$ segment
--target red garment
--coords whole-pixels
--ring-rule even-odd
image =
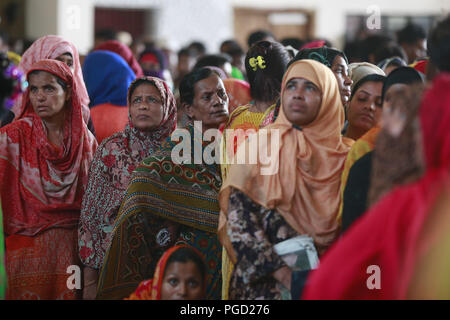
[[[237,79],[232,78],[228,78],[223,80],[226,91],[229,98],[229,115],[238,107],[243,105],[247,105],[252,99],[250,93],[250,85],[245,81]]]
[[[342,239],[327,252],[320,264],[319,269],[313,272],[308,280],[303,296],[304,299],[404,299],[416,293],[408,292],[417,266],[430,246],[432,235],[424,238],[423,231],[432,208],[443,189],[450,181],[450,74],[446,73],[436,77],[431,88],[425,93],[420,110],[420,115],[427,169],[423,178],[411,185],[397,188],[383,198],[349,229]],[[374,284],[369,278],[374,274],[373,270],[368,272],[368,266],[377,265],[380,269],[381,289],[368,289],[367,282]]]
[[[61,228],[55,228],[46,230],[33,237],[18,235],[13,235],[6,238],[6,253],[8,282],[6,299],[11,300],[72,300],[81,298],[81,291],[67,286],[68,278],[74,274],[74,270],[70,271],[73,273],[67,273],[67,268],[72,265],[81,266],[77,252],[77,229],[74,227],[69,229]]]
[[[82,106],[82,110],[83,118],[86,124],[88,123],[90,115],[88,106],[90,102],[87,90],[84,81],[78,52],[75,46],[71,42],[67,41],[61,37],[53,35],[47,35],[49,36],[44,36],[35,41],[25,52],[22,57],[18,67],[26,74],[28,73],[33,65],[43,59],[55,59],[66,52],[72,54],[74,72],[73,70],[74,81],[77,83],[78,93]],[[22,97],[18,98],[15,103],[12,110],[16,115],[17,119],[21,111],[20,108],[22,105]]]
[[[166,268],[167,266],[167,262],[173,253],[182,248],[188,248],[195,252],[203,261],[204,259],[201,253],[195,248],[185,244],[181,244],[172,247],[167,250],[161,257],[158,262],[156,267],[153,279],[145,280],[141,282],[135,292],[131,294],[129,298],[125,298],[124,300],[161,300],[161,290]],[[203,290],[204,288],[203,296],[205,296],[206,282],[206,276],[203,280]]]
[[[130,48],[124,44],[116,40],[111,40],[101,43],[96,49],[95,47],[94,51],[101,50],[105,50],[113,52],[118,54],[127,62],[130,67],[134,72],[137,78],[144,76],[143,70],[137,60],[134,56]]]
[[[89,166],[98,143],[88,129],[82,118],[82,107],[77,84],[70,70],[64,63],[53,60],[42,60],[31,67],[29,71],[38,70],[46,71],[59,77],[72,88],[71,112],[67,118],[64,130],[63,147],[55,147],[47,138],[46,129],[41,118],[34,113],[29,96],[29,89],[24,93],[22,111],[18,119],[10,124],[0,129],[0,180],[8,183],[1,183],[0,190],[4,219],[4,230],[7,235],[19,234],[29,236],[33,236],[47,229],[57,227],[72,227],[77,225],[79,217],[84,188],[87,183]]]
[[[117,106],[109,103],[105,103],[93,107],[90,111],[91,113],[91,118],[95,129],[97,140],[99,144],[105,139],[116,133],[124,130],[128,122],[129,109],[125,107],[121,106]]]

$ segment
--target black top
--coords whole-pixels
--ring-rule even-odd
[[[367,200],[370,184],[372,158],[373,150],[356,161],[350,169],[346,186],[344,190],[342,220],[342,232],[345,232],[367,209]]]

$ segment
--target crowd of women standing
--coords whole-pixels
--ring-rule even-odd
[[[449,264],[450,202],[450,48],[450,17],[444,18],[431,30],[428,39],[428,57],[409,65],[399,57],[387,57],[377,65],[364,61],[350,61],[342,51],[324,45],[326,41],[315,41],[298,48],[286,48],[266,32],[252,34],[248,52],[239,59],[235,41],[224,42],[223,49],[231,54],[199,56],[196,65],[180,66],[199,52],[186,48],[179,52],[179,73],[168,78],[164,52],[151,46],[136,56],[129,47],[115,40],[103,42],[85,57],[82,65],[75,45],[57,36],[44,36],[33,43],[16,66],[6,55],[1,55],[2,81],[12,89],[1,91],[0,168],[0,298],[15,299],[358,299],[450,298]],[[372,265],[382,270],[381,282],[369,287],[367,269]],[[78,286],[68,286],[68,270],[75,265],[82,270]],[[221,161],[207,162],[203,156],[209,152]],[[173,155],[180,152],[180,136],[184,146],[180,162]],[[270,155],[270,174],[264,173],[269,163],[261,155]],[[205,140],[211,131],[219,134]],[[253,156],[256,161],[238,161]]]

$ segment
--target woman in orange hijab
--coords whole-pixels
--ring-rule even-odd
[[[249,144],[243,144],[238,148],[237,157],[242,155],[255,137],[259,140],[258,155],[271,155],[270,172],[261,159],[257,159],[256,164],[240,164],[232,165],[220,193],[221,219],[219,223],[219,232],[222,242],[235,265],[230,284],[230,299],[290,299],[297,289],[291,286],[291,279],[298,275],[295,271],[309,270],[317,265],[317,251],[321,254],[333,243],[339,232],[336,217],[339,206],[339,185],[345,159],[351,142],[342,137],[341,131],[344,121],[344,114],[336,78],[330,69],[318,62],[306,59],[293,63],[284,75],[281,91],[281,111],[275,122],[251,137]],[[283,260],[280,247],[301,238],[304,257],[295,259],[295,265]]]

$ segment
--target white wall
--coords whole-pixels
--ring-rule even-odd
[[[86,55],[93,45],[94,31],[94,10],[93,3],[89,0],[59,0],[58,7],[58,35],[74,43],[81,54]]]
[[[176,50],[192,41],[197,40],[204,42],[210,52],[216,52],[222,40],[233,36],[233,31],[232,8],[230,0],[130,0],[126,1],[122,0],[92,0],[95,6],[117,8],[132,8],[149,9],[158,10],[156,26],[158,40],[168,41],[170,46]]]
[[[93,6],[91,0],[29,0],[26,2],[25,15],[26,19],[25,28],[27,38],[34,39],[47,35],[58,35],[74,43],[81,54],[86,54],[91,47],[93,43],[94,15]]]
[[[38,1],[34,0],[30,0],[26,2],[25,15],[25,31],[28,38],[35,39],[45,35],[55,35],[57,32],[57,20],[56,18],[58,13],[57,8],[58,0],[42,0]]]

